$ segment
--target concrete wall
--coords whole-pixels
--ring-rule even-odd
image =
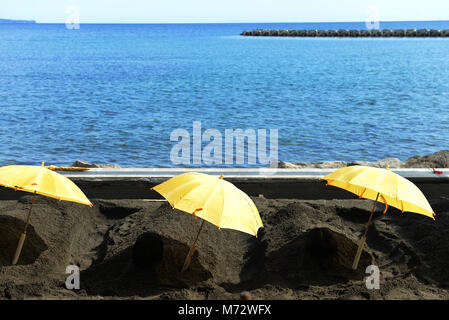
[[[228,178],[226,179],[251,196],[257,196],[261,194],[267,198],[280,198],[303,199],[311,200],[316,199],[353,199],[357,197],[348,192],[332,186],[326,186],[326,182],[318,179],[302,178],[272,178],[268,177],[240,178],[236,178]],[[168,178],[158,177],[156,178],[71,178],[90,199],[163,199],[154,191],[149,189]],[[428,199],[438,199],[446,197],[449,199],[449,178],[407,178],[416,184]],[[30,193],[21,192],[6,188],[0,187],[0,200],[12,200],[17,199]]]

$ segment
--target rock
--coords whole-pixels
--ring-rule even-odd
[[[342,161],[328,161],[324,162],[315,162],[311,163],[312,167],[315,168],[339,168],[346,167],[347,165],[347,163]]]
[[[443,150],[432,154],[423,156],[415,156],[410,158],[404,162],[397,158],[387,158],[371,162],[369,161],[353,161],[348,163],[341,161],[309,162],[311,163],[303,162],[290,162],[278,161],[278,168],[302,169],[305,168],[318,168],[323,169],[336,168],[340,168],[348,166],[357,165],[367,166],[380,168],[384,168],[388,165],[391,168],[449,168],[449,150]]]
[[[429,36],[432,37],[440,37],[441,35],[441,30],[436,30],[432,29],[431,31],[430,29]]]
[[[417,36],[417,32],[416,28],[410,28],[412,29],[407,29],[405,35],[408,37],[415,37]]]
[[[404,162],[403,167],[408,168],[449,168],[449,150],[443,150],[429,155],[423,156],[415,156],[410,158]]]
[[[417,30],[417,36],[420,37],[425,37],[429,36],[429,30],[426,28],[422,29]]]
[[[307,30],[307,36],[310,37],[316,37],[317,35],[317,30]]]
[[[360,35],[360,30],[349,30],[349,35],[352,37],[359,37]]]
[[[369,37],[370,35],[370,31],[368,30],[360,30],[359,32],[359,36],[362,37]]]
[[[10,288],[5,288],[4,291],[4,296],[5,298],[10,300],[11,298],[12,300],[12,295],[9,289]]]
[[[328,168],[339,168],[346,167],[348,163],[341,161],[337,161],[317,162],[313,162],[309,163],[303,162],[288,162],[278,161],[278,168],[298,169],[305,168],[319,168],[323,169]]]
[[[389,29],[386,29],[382,30],[382,36],[385,37],[392,37],[393,35],[393,30]]]
[[[132,254],[134,264],[140,267],[146,267],[151,266],[158,262],[162,260],[163,256],[163,242],[162,237],[158,234],[154,232],[145,232],[138,237],[133,247]]]
[[[328,35],[328,31],[326,30],[318,30],[317,32],[317,36],[320,37],[327,37]]]
[[[393,30],[393,36],[398,37],[405,37],[406,35],[406,31],[402,29],[396,29],[398,30]]]
[[[386,158],[384,159],[372,162],[366,161],[354,161],[350,163],[348,163],[348,167],[350,165],[358,165],[374,167],[379,168],[385,168],[388,164],[389,168],[401,168],[402,164],[402,162],[397,158]]]
[[[86,161],[78,160],[72,164],[72,167],[94,168],[122,168],[118,165],[114,164],[100,164],[90,163]]]
[[[376,29],[372,29],[374,30],[371,30],[371,36],[374,37],[381,37],[382,35],[382,34],[381,30]]]
[[[251,295],[248,291],[244,291],[240,293],[240,300],[251,300]]]
[[[360,165],[361,166],[370,166],[371,162],[367,161],[353,161],[349,163],[348,162],[348,166]]]
[[[337,31],[339,37],[345,37],[349,36],[349,31],[347,30],[341,29]]]
[[[388,164],[389,168],[400,168],[402,164],[402,162],[397,158],[387,158],[385,159],[379,160],[371,163],[371,166],[379,168],[385,168]]]
[[[300,167],[299,167],[295,164],[290,162],[278,161],[278,168],[287,169],[302,168]]]

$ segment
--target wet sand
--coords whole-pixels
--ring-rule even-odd
[[[221,229],[206,222],[190,267],[184,274],[179,271],[199,227],[192,215],[174,210],[164,201],[126,200],[92,200],[94,208],[38,196],[34,207],[27,239],[18,266],[11,266],[10,261],[18,241],[32,197],[27,195],[18,200],[0,201],[0,299],[239,299],[241,291],[249,291],[253,299],[449,299],[449,231],[449,202],[445,199],[428,199],[437,214],[435,222],[426,217],[411,213],[403,213],[390,207],[386,215],[382,215],[383,205],[378,205],[358,270],[351,271],[352,260],[369,215],[372,202],[367,200],[306,200],[253,198],[266,228],[260,229],[258,238],[237,231]],[[145,261],[145,255],[133,249],[136,239],[146,232],[155,232],[163,242],[162,260],[142,265],[137,261]],[[68,290],[65,286],[67,265],[79,265],[81,272],[81,290]],[[365,267],[371,264],[378,265],[381,274],[379,290],[368,290],[365,285]],[[153,248],[157,244],[147,241],[143,247]]]

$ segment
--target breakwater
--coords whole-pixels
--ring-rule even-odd
[[[390,29],[356,30],[342,30],[344,29],[336,30],[294,30],[290,29],[272,30],[268,30],[258,29],[250,31],[244,31],[240,34],[243,36],[266,36],[283,37],[281,36],[290,37],[449,37],[449,29],[442,30],[428,29],[418,29],[415,28],[411,29],[398,29],[394,30]]]

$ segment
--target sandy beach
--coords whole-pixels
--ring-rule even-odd
[[[413,213],[403,213],[391,207],[386,215],[382,215],[383,205],[378,206],[358,269],[352,272],[351,266],[358,242],[368,218],[372,202],[367,200],[320,200],[270,199],[252,197],[259,211],[265,227],[259,230],[258,238],[232,230],[219,229],[211,224],[206,223],[190,268],[184,273],[178,272],[199,227],[191,215],[173,209],[165,201],[125,200],[93,200],[94,208],[38,196],[36,201],[27,240],[17,267],[10,264],[32,197],[27,195],[17,200],[0,201],[0,299],[239,299],[241,291],[249,291],[252,299],[449,299],[449,277],[446,270],[449,265],[448,233],[449,217],[449,203],[441,199],[428,199],[437,214],[437,221]],[[147,232],[157,233],[163,241],[163,258],[153,265],[138,265],[139,257],[132,249],[139,236]],[[365,267],[371,264],[378,265],[381,277],[379,290],[368,290],[365,285]],[[67,265],[79,265],[81,290],[68,290],[65,286]]]

